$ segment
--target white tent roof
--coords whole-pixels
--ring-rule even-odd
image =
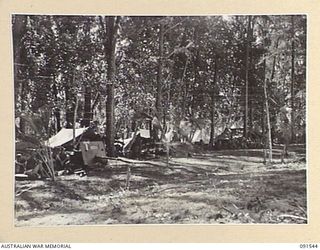
[[[208,144],[210,141],[210,131],[209,131],[205,129],[199,130],[201,129],[197,129],[194,134],[192,139],[192,143],[199,142],[200,142],[201,139],[204,142],[202,143]]]
[[[45,142],[45,144],[52,148],[60,146],[72,140],[73,138],[73,129],[70,129],[62,128],[58,133]],[[75,137],[77,137],[82,134],[88,129],[86,128],[78,128],[80,129],[75,129]]]
[[[151,138],[150,135],[150,130],[144,129],[139,129],[139,131],[135,132],[133,132],[131,137],[127,138],[128,139],[121,140],[124,144],[123,148],[126,149],[128,147],[131,142],[133,143],[137,135],[140,134],[141,137],[144,138]]]

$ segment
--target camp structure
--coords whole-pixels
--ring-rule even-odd
[[[191,142],[193,143],[197,143],[201,142],[205,144],[209,144],[210,138],[210,131],[205,128],[201,128],[203,129],[197,129],[193,135]]]
[[[80,128],[75,130],[75,137],[77,140],[82,157],[82,161],[85,165],[89,166],[93,165],[96,157],[102,158],[106,157],[106,153],[105,146],[103,141],[92,138],[94,140],[86,139],[85,133],[88,131],[89,132],[88,128]],[[63,146],[73,140],[73,129],[69,129],[63,128],[55,135],[45,142],[47,146],[53,148]],[[74,151],[73,155],[78,150],[73,150]],[[71,158],[76,158],[75,156]]]
[[[134,154],[138,154],[141,152],[133,152],[137,150],[140,151],[141,151],[143,145],[148,143],[151,139],[150,130],[146,129],[139,129],[132,133],[133,134],[129,138],[122,140],[123,144],[124,144],[123,147],[124,154],[127,155],[131,152],[134,156]]]
[[[70,129],[62,128],[57,134],[53,136],[48,140],[45,143],[46,146],[53,148],[61,146],[73,140],[73,129]],[[75,136],[76,138],[83,134],[87,129],[88,128],[78,128],[80,129],[75,129]]]
[[[96,158],[105,158],[106,156],[106,152],[104,144],[102,141],[82,141],[84,142],[80,142],[80,151],[81,149],[84,164],[90,166],[94,164]]]

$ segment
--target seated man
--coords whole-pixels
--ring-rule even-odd
[[[66,166],[69,162],[69,154],[68,156],[64,148],[60,147],[62,148],[55,148],[52,153],[52,157],[54,162],[54,167],[56,171],[65,170],[66,170]]]
[[[46,176],[48,175],[44,172],[43,168],[42,163],[41,161],[37,161],[36,167],[35,165],[34,168],[26,170],[25,173],[30,179],[40,179],[45,176]]]

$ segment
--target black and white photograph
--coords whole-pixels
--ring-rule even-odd
[[[32,227],[78,225],[194,224],[199,225],[225,224],[229,225],[268,224],[308,224],[308,201],[306,129],[307,76],[307,14],[239,15],[152,15],[52,15],[19,13],[11,15],[14,94],[14,142],[15,146],[14,179],[14,226],[19,227]]]

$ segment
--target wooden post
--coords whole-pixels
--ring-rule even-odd
[[[129,190],[130,186],[130,182],[131,172],[131,168],[130,164],[127,168],[127,174],[126,181],[125,190]]]

